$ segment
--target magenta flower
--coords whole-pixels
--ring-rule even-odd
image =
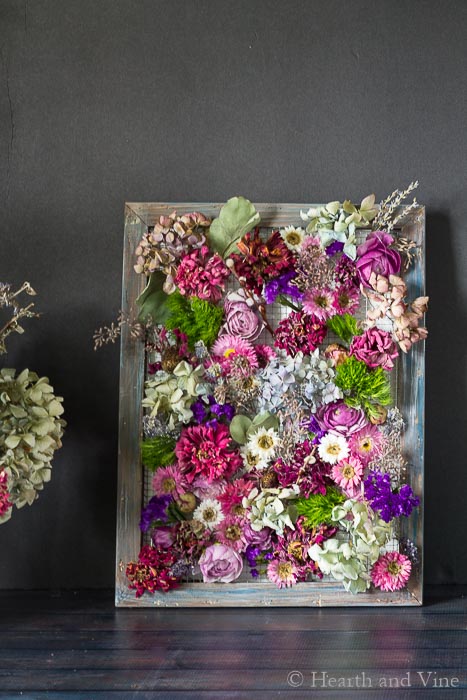
[[[216,529],[216,538],[220,543],[232,548],[239,553],[246,549],[247,543],[244,532],[245,521],[241,518],[234,516],[228,516],[219,523]]]
[[[361,335],[353,337],[350,347],[350,353],[358,359],[363,361],[371,368],[381,367],[385,370],[391,370],[394,366],[393,360],[398,357],[398,349],[390,334],[386,331],[374,327],[367,330]]]
[[[381,453],[385,438],[381,432],[375,425],[367,424],[365,427],[350,436],[349,443],[351,454],[355,456],[366,466],[371,461],[377,458]]]
[[[166,592],[178,585],[178,579],[171,573],[171,568],[176,561],[176,557],[173,553],[145,545],[139,553],[138,562],[130,562],[126,568],[126,573],[129,583],[129,588],[136,590],[136,598],[141,597],[145,591],[153,594],[157,589]]]
[[[217,253],[213,255],[207,246],[202,247],[183,257],[177,270],[174,281],[181,294],[188,296],[197,296],[198,298],[210,301],[214,303],[220,300],[225,287],[224,280],[231,274],[222,259]]]
[[[390,551],[380,557],[373,566],[371,570],[371,578],[374,585],[380,588],[384,591],[394,591],[402,589],[406,584],[410,576],[412,565],[410,560],[407,556],[395,551]]]
[[[218,362],[227,373],[235,366],[240,370],[244,368],[246,374],[251,374],[251,368],[258,368],[258,359],[254,347],[248,340],[228,334],[218,338],[212,347],[212,352],[214,361]]]
[[[220,478],[232,476],[243,464],[242,458],[238,453],[231,450],[232,443],[228,427],[222,423],[214,427],[209,427],[202,425],[185,428],[175,448],[175,453],[178,459],[181,470],[186,476],[188,482],[192,483],[197,476],[205,477],[210,482],[216,481]]]
[[[242,338],[249,341],[255,341],[263,329],[263,322],[247,299],[243,290],[238,290],[240,291],[231,293],[227,296],[224,304],[225,316],[225,329],[228,334]]]
[[[154,476],[152,482],[153,489],[156,496],[170,495],[176,500],[188,490],[188,483],[185,477],[182,473],[178,465],[171,465],[166,467],[159,467]]]
[[[288,355],[294,356],[300,351],[306,354],[311,354],[323,341],[327,332],[327,328],[325,324],[314,316],[305,314],[302,312],[293,312],[280,322],[275,332],[275,346],[285,350]]]
[[[308,314],[313,316],[318,320],[322,322],[326,321],[331,316],[335,314],[333,291],[325,286],[324,288],[314,288],[306,292],[303,298],[303,311]]]
[[[336,432],[345,436],[349,436],[365,427],[368,423],[365,414],[363,410],[347,406],[343,400],[339,400],[334,402],[320,407],[316,414],[316,418],[320,426],[323,430]]]
[[[291,587],[297,583],[299,572],[296,564],[289,560],[285,560],[281,558],[274,558],[268,563],[267,574],[269,580],[276,584],[278,588]]]
[[[244,536],[248,545],[260,548],[262,551],[267,550],[271,545],[271,535],[273,531],[269,527],[265,527],[259,530],[253,530],[249,521],[246,521],[244,528]]]
[[[10,494],[8,490],[8,475],[3,468],[0,472],[0,517],[5,515],[12,506],[13,505],[10,499]]]
[[[382,231],[371,232],[363,244],[359,245],[357,251],[358,258],[356,264],[361,283],[366,287],[373,287],[378,275],[388,277],[392,274],[398,274],[401,267],[401,258],[399,253],[395,250],[389,248],[395,239],[389,234]]]
[[[239,577],[243,568],[243,561],[241,556],[234,549],[223,544],[215,544],[206,548],[199,561],[199,564],[203,578],[204,583],[211,583],[215,582],[230,583]]]
[[[222,511],[225,516],[233,515],[240,517],[245,514],[245,510],[242,505],[243,498],[248,496],[249,493],[253,486],[253,482],[245,480],[244,478],[240,478],[230,483],[226,484],[222,492],[217,496],[217,500],[220,502]]]
[[[332,303],[334,308],[334,313],[341,314],[347,313],[352,314],[359,305],[360,297],[358,288],[349,286],[350,287],[345,287],[341,286],[333,291],[333,299]]]

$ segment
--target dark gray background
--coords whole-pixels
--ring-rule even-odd
[[[0,188],[1,216],[0,279],[17,283],[27,278],[37,290],[42,319],[28,322],[27,335],[13,339],[4,365],[31,368],[50,377],[57,392],[65,396],[68,430],[49,485],[34,506],[15,512],[11,521],[0,527],[0,587],[105,587],[113,585],[115,524],[118,375],[118,347],[92,353],[93,328],[116,315],[120,305],[124,201],[223,201],[237,193],[257,201],[325,201],[376,193],[378,199],[417,178],[421,181],[417,199],[427,206],[428,290],[432,297],[428,321],[431,336],[427,344],[426,579],[432,583],[467,582],[465,526],[467,404],[465,371],[466,235],[466,5],[465,1],[173,0],[0,0]]]

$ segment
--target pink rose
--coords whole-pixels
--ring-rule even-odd
[[[347,406],[342,399],[321,407],[317,412],[316,417],[320,426],[323,430],[336,432],[344,436],[348,436],[364,428],[368,423],[363,410]]]
[[[225,314],[225,329],[227,333],[251,341],[256,340],[263,328],[263,323],[249,303],[243,291],[243,289],[237,292],[233,292],[227,296],[224,304]]]
[[[358,360],[362,360],[371,368],[381,367],[385,370],[391,370],[394,366],[393,360],[398,356],[398,352],[396,344],[389,333],[374,327],[366,331],[361,336],[354,336],[350,347],[350,351]]]
[[[204,583],[221,582],[226,583],[230,583],[239,577],[243,568],[243,561],[241,556],[236,551],[229,547],[222,544],[215,544],[206,548],[199,561],[199,565],[203,576]]]
[[[401,263],[401,258],[399,253],[395,250],[389,248],[394,239],[391,235],[382,231],[378,231],[371,233],[363,244],[359,245],[357,251],[358,257],[356,263],[357,270],[362,284],[366,287],[374,287],[380,276],[387,278],[391,275],[395,275],[400,271]]]
[[[258,531],[253,530],[249,522],[247,522],[244,527],[243,532],[246,541],[248,545],[252,545],[256,547],[260,547],[263,551],[267,549],[271,546],[271,535],[272,529],[265,527]]]

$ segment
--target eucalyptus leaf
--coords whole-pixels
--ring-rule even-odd
[[[239,414],[239,415],[234,416],[230,424],[230,432],[231,436],[237,443],[242,445],[247,443],[247,433],[252,423],[251,419],[244,415]]]
[[[138,316],[139,321],[143,322],[150,318],[155,324],[163,324],[170,314],[167,305],[168,296],[163,290],[163,286],[165,279],[164,275],[160,272],[154,272],[149,278],[147,285],[136,301],[140,309]]]
[[[230,198],[227,202],[221,209],[218,218],[214,219],[210,226],[209,235],[209,241],[212,248],[224,258],[234,251],[237,243],[243,236],[260,223],[260,216],[251,202],[242,196]]]

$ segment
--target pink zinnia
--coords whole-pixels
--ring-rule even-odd
[[[335,309],[333,305],[333,293],[330,288],[325,287],[321,289],[314,288],[306,292],[303,299],[303,311],[308,314],[314,316],[321,321],[325,321],[331,316],[335,314]]]
[[[188,490],[188,482],[177,465],[172,465],[170,466],[158,468],[152,480],[152,484],[155,495],[159,496],[170,495],[174,498],[177,499]]]
[[[212,347],[212,353],[223,369],[228,371],[236,361],[240,358],[245,361],[245,366],[251,368],[258,368],[258,359],[254,347],[250,342],[239,337],[227,334],[219,337]]]
[[[248,496],[249,493],[253,486],[253,482],[240,478],[226,485],[222,493],[217,496],[217,499],[221,504],[222,511],[225,516],[233,515],[238,516],[243,516],[245,511],[242,505],[243,498]]]
[[[201,476],[212,482],[224,477],[229,477],[243,465],[243,461],[239,453],[230,449],[232,444],[228,426],[221,424],[214,427],[208,427],[203,425],[185,428],[175,448],[175,453],[179,461],[179,466],[189,482],[193,482],[196,476]]]
[[[238,552],[246,550],[247,542],[244,535],[244,527],[245,521],[238,517],[232,516],[228,516],[221,521],[216,529],[216,539],[223,544],[228,546]]]
[[[363,473],[363,466],[361,461],[351,456],[333,466],[332,471],[332,479],[351,496],[356,495],[356,487],[360,484]]]
[[[174,281],[181,294],[188,296],[196,296],[201,299],[207,300],[215,303],[220,300],[225,287],[224,280],[231,274],[222,259],[216,252],[213,256],[207,245],[183,257],[175,275]]]
[[[381,556],[372,567],[371,574],[371,578],[374,585],[380,588],[384,591],[394,591],[402,589],[406,584],[410,576],[412,566],[409,558],[401,553],[395,551],[391,551]]]
[[[380,454],[385,439],[383,435],[376,426],[369,424],[349,437],[349,445],[351,453],[359,459],[362,463],[365,466]]]
[[[267,575],[269,580],[277,585],[278,588],[291,587],[297,583],[298,573],[299,573],[296,565],[290,561],[284,560],[279,558],[275,558],[270,561],[267,568]]]
[[[274,350],[270,346],[261,344],[256,344],[254,347],[258,360],[259,366],[263,368],[266,367],[269,362],[276,357]]]
[[[333,291],[333,306],[337,314],[352,313],[359,305],[360,296],[358,288],[354,287],[340,287]]]

